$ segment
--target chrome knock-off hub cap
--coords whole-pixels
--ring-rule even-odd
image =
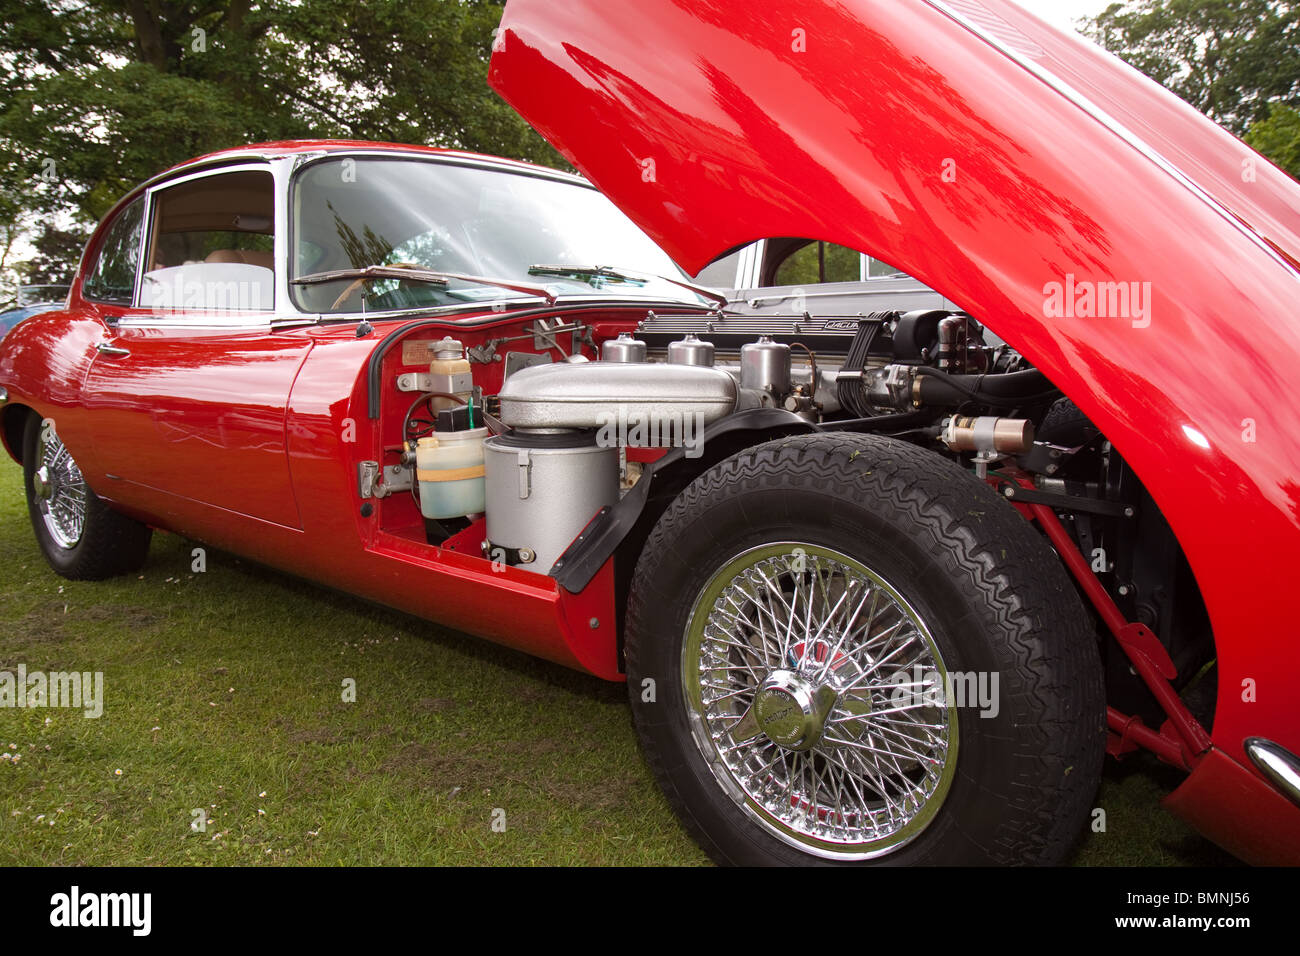
[[[827,682],[817,683],[794,671],[781,669],[771,672],[755,695],[750,712],[753,727],[746,725],[738,730],[753,730],[764,734],[779,746],[792,750],[807,750],[821,741],[827,716],[838,692]]]
[[[48,467],[43,465],[37,469],[33,477],[34,493],[41,499],[48,500],[54,492]]]
[[[694,603],[683,648],[682,676],[692,736],[721,790],[770,834],[805,851],[830,859],[868,859],[895,851],[918,836],[937,814],[956,773],[958,712],[944,693],[949,677],[929,628],[898,591],[864,564],[837,551],[792,541],[751,549],[728,561],[704,586]]]

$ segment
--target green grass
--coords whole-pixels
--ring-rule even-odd
[[[0,709],[0,748],[20,759],[0,759],[0,864],[47,865],[307,864],[564,865],[650,864],[697,865],[708,861],[681,829],[639,757],[622,688],[209,551],[206,573],[191,573],[191,543],[158,534],[144,574],[104,583],[65,582],[46,567],[28,525],[19,468],[0,464],[0,669],[103,671],[106,707],[98,720],[67,709]],[[1107,812],[1107,832],[1087,834],[1074,861],[1083,864],[1219,864],[1229,859],[1158,808],[1156,800],[1178,780],[1150,761],[1109,768],[1099,803]],[[196,808],[208,814],[206,833],[191,828]],[[346,678],[356,680],[356,703],[342,700]],[[497,809],[505,812],[505,832],[492,828]]]

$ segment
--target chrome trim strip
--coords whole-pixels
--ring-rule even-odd
[[[1277,790],[1298,806],[1300,806],[1300,758],[1275,742],[1259,737],[1250,737],[1245,740],[1244,747],[1245,751],[1257,768]]]
[[[596,186],[583,176],[519,161],[457,152],[441,153],[426,153],[420,150],[382,149],[359,147],[354,146],[312,153],[304,160],[293,167],[290,174],[295,175],[302,169],[320,162],[345,158],[390,159],[398,157],[446,165],[482,169],[556,181],[599,191]]]
[[[469,151],[427,152],[421,149],[404,149],[402,144],[385,147],[354,143],[332,144],[316,144],[315,148],[295,146],[293,140],[264,150],[253,148],[236,148],[191,160],[157,174],[135,187],[131,192],[154,187],[177,177],[200,171],[211,170],[227,165],[251,162],[297,161],[299,157],[307,157],[312,161],[329,156],[358,155],[391,156],[406,155],[467,165],[486,166],[528,174],[532,172],[550,173],[555,178],[595,188],[590,182],[580,175],[507,158],[476,154]]]
[[[0,386],[0,404],[4,404],[8,402],[8,397],[9,399],[7,388]]]

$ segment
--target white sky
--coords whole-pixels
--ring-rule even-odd
[[[1094,16],[1105,10],[1114,0],[1013,0],[1018,4],[1043,19],[1060,28],[1073,28],[1075,20],[1082,17]]]

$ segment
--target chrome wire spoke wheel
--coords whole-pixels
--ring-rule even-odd
[[[37,466],[31,478],[38,510],[45,527],[54,543],[66,550],[74,549],[81,540],[86,518],[87,502],[85,481],[78,467],[65,446],[51,428],[39,438],[37,444]]]
[[[765,831],[800,850],[831,859],[869,859],[893,852],[916,838],[936,816],[954,779],[957,757],[957,710],[945,693],[949,675],[927,624],[893,587],[864,564],[840,552],[804,543],[784,542],[751,549],[731,559],[704,585],[693,606],[682,651],[682,677],[692,737],[720,788]]]

